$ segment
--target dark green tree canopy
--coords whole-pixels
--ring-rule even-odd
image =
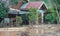
[[[7,14],[9,10],[10,9],[6,8],[4,3],[0,3],[0,18],[2,18],[6,17]]]

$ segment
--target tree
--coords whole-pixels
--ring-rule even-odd
[[[58,25],[60,22],[60,10],[59,12],[60,8],[60,0],[53,0],[53,4],[52,4],[54,7],[57,14],[58,20],[57,18]]]
[[[12,3],[10,3],[11,5],[16,4],[17,6],[18,1],[19,0],[13,0],[9,1]]]
[[[47,14],[45,16],[46,21],[51,23],[55,23],[56,22],[57,24],[57,15],[56,11],[53,6],[47,10],[46,11]]]
[[[5,18],[6,17],[9,10],[8,8],[5,8],[5,4],[3,3],[1,3],[0,6],[0,18]]]
[[[49,13],[45,15],[45,21],[52,23],[55,23],[56,25],[57,21],[57,17],[56,13],[50,10],[51,11],[48,10],[47,12]]]
[[[37,18],[37,14],[36,13],[37,9],[33,8],[32,7],[29,11],[29,20],[31,24],[34,24],[36,22]]]
[[[28,2],[28,0],[12,0],[10,1],[11,3],[10,2],[11,5],[16,4],[17,5],[19,1],[23,2],[24,3]]]
[[[49,3],[53,3],[50,5],[53,7],[49,8],[50,9],[46,12],[50,11],[48,12],[52,12],[56,13],[57,17],[56,15],[57,19],[57,23],[59,23],[60,21],[60,15],[59,17],[60,13],[60,0],[50,0],[51,2]],[[50,15],[52,17],[51,15],[53,14],[48,14],[48,17]],[[54,16],[55,16],[55,15],[54,14]],[[54,17],[54,19],[55,19],[55,18]]]

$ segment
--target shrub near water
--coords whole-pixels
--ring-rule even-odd
[[[18,26],[22,24],[23,21],[21,16],[16,16],[17,26],[18,24]]]

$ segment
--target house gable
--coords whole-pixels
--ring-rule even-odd
[[[43,4],[40,9],[41,10],[47,10],[46,6]]]

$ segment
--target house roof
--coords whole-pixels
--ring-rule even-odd
[[[14,5],[13,8],[18,9],[25,9],[29,10],[31,8],[35,8],[40,9],[44,3],[45,6],[44,2],[40,1],[35,1],[37,2],[30,2],[23,4],[20,2],[19,4],[16,5],[18,6]],[[45,7],[47,8],[46,5]],[[21,3],[21,6],[20,4]]]
[[[17,13],[22,14],[28,14],[30,12],[22,11],[21,11],[17,9],[10,8],[10,12],[9,10],[8,14],[19,14]]]
[[[17,6],[15,3],[12,7],[12,8],[17,9],[19,10],[23,3],[24,2],[18,2]]]
[[[26,7],[26,9],[34,8],[38,8],[44,3],[42,2],[29,2],[29,3]]]

